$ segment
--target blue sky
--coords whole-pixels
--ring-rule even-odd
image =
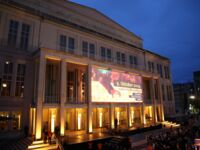
[[[144,48],[151,50],[151,51],[170,58],[172,63],[171,67],[173,80],[175,82],[185,82],[192,81],[193,77],[193,71],[200,70],[200,0],[71,0],[71,1],[91,7],[96,9],[100,11],[132,32],[142,37],[144,43]]]

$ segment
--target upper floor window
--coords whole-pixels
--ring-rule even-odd
[[[68,37],[65,35],[60,35],[60,49],[66,51],[64,50],[68,50],[68,51],[73,53],[75,49],[75,39],[72,37]]]
[[[69,37],[68,40],[68,49],[70,50],[74,50],[75,48],[75,39],[71,37]]]
[[[119,65],[121,61],[121,53],[120,52],[116,52],[117,62]]]
[[[26,24],[23,23],[22,26],[21,34],[20,47],[23,49],[27,49],[28,47],[29,38],[30,30],[30,25]]]
[[[89,45],[89,56],[92,58],[96,57],[95,56],[95,45],[91,43]]]
[[[24,85],[25,75],[25,71],[26,67],[25,64],[18,64],[17,70],[16,85],[15,96],[20,97],[24,97]]]
[[[170,79],[169,67],[168,66],[164,66],[165,76],[166,79]]]
[[[122,64],[125,64],[126,62],[126,55],[123,53],[121,53],[121,56]]]
[[[67,39],[65,35],[60,35],[60,50],[66,50],[67,45],[66,42]]]
[[[117,52],[116,51],[117,62],[118,64],[122,64],[125,65],[126,61],[126,57],[125,53]]]
[[[111,49],[105,48],[106,47],[101,47],[100,51],[101,50],[100,54],[101,52],[101,58],[102,60],[106,60],[107,57],[107,61],[111,61],[112,56]]]
[[[130,55],[129,57],[129,61],[131,68],[134,64],[136,67],[138,63],[137,58],[136,56]]]
[[[82,44],[82,52],[83,56],[87,56],[88,58],[88,56],[94,58],[95,56],[95,45],[93,43],[89,43],[85,41],[83,41]]]
[[[30,30],[30,25],[25,23],[21,23],[17,21],[11,20],[10,21],[10,22],[8,34],[8,45],[11,47],[17,48],[21,48],[23,50],[27,50],[29,44]],[[18,39],[19,36],[19,41]]]
[[[18,21],[10,20],[9,30],[8,35],[8,42],[9,46],[11,46],[15,47],[17,43],[17,39],[19,26],[19,22]]]

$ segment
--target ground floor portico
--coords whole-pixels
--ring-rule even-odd
[[[40,133],[42,137],[42,131],[45,126],[47,126],[49,131],[54,132],[55,128],[59,128],[61,135],[81,134],[86,133],[105,132],[115,128],[114,122],[117,120],[117,129],[127,129],[132,128],[132,129],[140,127],[140,128],[146,126],[154,125],[157,123],[162,121],[162,113],[157,113],[161,108],[160,104],[155,107],[151,106],[144,106],[142,103],[138,104],[109,104],[111,103],[105,104],[98,104],[94,103],[89,106],[84,104],[78,106],[77,107],[75,103],[74,106],[66,106],[64,109],[63,114],[61,114],[61,108],[57,106],[43,106],[41,116],[42,119],[41,126],[42,127],[40,131],[36,128],[37,121],[36,114],[37,109],[31,107],[30,119],[31,131],[33,135]],[[64,125],[61,127],[62,120],[64,121]],[[64,131],[64,134],[61,132]]]

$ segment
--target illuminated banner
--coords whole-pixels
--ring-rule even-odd
[[[132,75],[127,73],[123,73],[115,71],[108,70],[96,68],[93,67],[92,70],[91,84],[92,96],[92,102],[142,102],[142,88],[141,86],[142,80],[140,76]]]

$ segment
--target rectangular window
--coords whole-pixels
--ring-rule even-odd
[[[121,62],[121,53],[120,52],[116,52],[117,59],[117,63],[120,64]]]
[[[69,51],[74,51],[75,47],[75,39],[71,37],[69,37],[68,40],[68,47]]]
[[[131,54],[129,57],[129,62],[131,67],[134,63],[134,58]]]
[[[9,120],[11,120],[11,117],[9,116],[9,112],[5,112],[1,111],[0,114],[1,117],[0,122],[0,132],[3,131],[7,131],[9,126]]]
[[[154,72],[154,63],[152,61],[151,64],[152,72]]]
[[[8,35],[8,45],[12,47],[16,47],[17,42],[17,38],[19,26],[19,22],[18,21],[10,20],[9,30]]]
[[[158,63],[157,66],[157,73],[160,74],[160,67]]]
[[[112,56],[111,49],[107,49],[107,60],[110,61],[111,61]]]
[[[158,65],[160,66],[160,75],[162,79],[163,76],[162,65]]]
[[[4,63],[4,68],[2,81],[1,90],[1,96],[11,96],[11,90],[12,78],[13,68],[13,64],[11,62],[7,61]]]
[[[103,47],[101,47],[101,57],[104,61],[105,60],[106,54],[106,49]]]
[[[82,44],[82,55],[84,56],[88,56],[88,42],[83,41]]]
[[[126,62],[126,55],[123,53],[121,53],[121,58],[123,66]]]
[[[151,63],[152,62],[148,61],[148,69],[151,73]]]
[[[95,56],[95,45],[90,43],[89,46],[89,56],[92,58],[96,57]]]
[[[22,25],[21,36],[20,47],[24,50],[26,50],[28,48],[29,40],[30,29],[30,25],[26,24],[23,23]]]
[[[25,75],[25,71],[26,67],[25,64],[18,64],[17,71],[16,85],[15,96],[20,97],[24,97],[24,87]]]
[[[136,65],[137,67],[138,63],[137,56],[136,58],[134,55],[134,65]]]
[[[66,50],[67,42],[66,41],[67,39],[65,35],[60,35],[60,50],[64,50],[65,51]]]

